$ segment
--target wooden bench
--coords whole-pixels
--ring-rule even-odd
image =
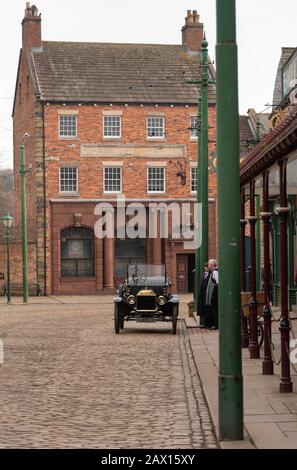
[[[250,308],[251,292],[241,292],[241,306],[244,317],[249,317],[250,313]],[[262,315],[261,309],[265,303],[265,296],[264,292],[257,292],[256,295],[257,299],[258,311],[258,315]]]
[[[23,294],[23,284],[21,283],[11,283],[11,295],[14,296],[22,296]],[[29,296],[39,296],[41,295],[41,291],[40,287],[38,283],[29,283],[28,288]],[[5,284],[4,287],[4,296],[8,295],[7,294],[7,284]]]

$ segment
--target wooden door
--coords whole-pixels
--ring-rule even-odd
[[[188,263],[187,255],[183,255],[179,254],[177,256],[177,291],[181,293],[189,292],[188,291],[188,280],[187,278],[188,268],[187,261]]]

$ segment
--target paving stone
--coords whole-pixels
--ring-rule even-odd
[[[113,328],[113,308],[112,297],[89,297],[77,298],[68,297],[35,300],[23,307],[20,300],[14,300],[15,305],[7,306],[0,302],[0,338],[4,340],[5,362],[0,368],[1,379],[0,396],[0,448],[177,448],[194,448],[199,442],[199,448],[218,447],[207,404],[192,354],[185,325],[179,320],[177,336],[171,334],[170,324],[127,324],[121,335],[115,335]]]

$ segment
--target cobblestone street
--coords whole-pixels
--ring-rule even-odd
[[[107,297],[85,299],[63,298],[43,299],[27,306],[15,305],[8,307],[2,303],[0,307],[0,337],[4,343],[4,364],[0,366],[0,414],[1,418],[0,448],[200,448],[216,448],[217,444],[212,423],[191,353],[184,320],[179,320],[177,336],[171,335],[171,324],[143,324],[129,323],[122,334],[114,335],[112,298]]]

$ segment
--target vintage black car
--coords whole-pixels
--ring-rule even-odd
[[[179,310],[179,298],[175,295],[171,293],[171,283],[167,276],[164,265],[150,264],[130,264],[127,268],[127,272],[125,281],[120,287],[118,291],[118,296],[114,300],[114,313],[115,331],[118,335],[120,330],[124,328],[124,322],[132,321],[141,322],[157,322],[159,321],[172,322],[172,332],[175,336],[177,329],[177,322]]]

